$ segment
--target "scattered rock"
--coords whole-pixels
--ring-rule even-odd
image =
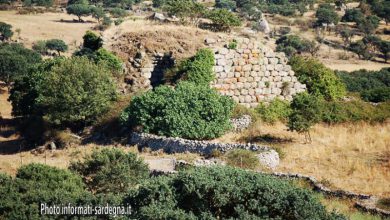
[[[267,168],[274,170],[279,164],[280,162],[279,154],[274,150],[270,150],[268,151],[267,151],[257,154],[257,156],[261,165],[268,167]]]

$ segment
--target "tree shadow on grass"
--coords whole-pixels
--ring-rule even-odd
[[[250,143],[257,143],[274,144],[281,144],[292,143],[293,141],[293,139],[291,138],[287,138],[279,137],[269,134],[266,134],[262,135],[254,136],[242,137],[240,140],[240,141]]]

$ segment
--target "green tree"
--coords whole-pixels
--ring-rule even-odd
[[[344,16],[342,17],[341,21],[346,22],[354,22],[359,23],[365,19],[365,15],[362,13],[360,9],[352,8],[354,9],[347,9],[345,12]]]
[[[80,176],[68,171],[41,164],[28,164],[30,165],[25,165],[18,169],[16,177],[12,179],[13,178],[4,175],[0,175],[0,192],[2,196],[0,204],[0,217],[6,219],[22,219],[37,220],[42,219],[40,212],[42,203],[46,203],[48,206],[66,204],[70,203],[75,206],[80,205],[84,207],[91,198],[91,194],[87,192]],[[68,216],[60,216],[62,217],[72,218],[69,214]],[[60,219],[59,215],[58,217],[52,217],[52,219]]]
[[[204,15],[206,11],[205,7],[200,3],[192,0],[169,0],[171,1],[166,1],[163,7],[168,13],[169,15],[173,15],[178,17],[182,19],[182,21],[187,22],[189,18],[189,22],[195,25],[198,25],[199,21]]]
[[[33,66],[29,72],[16,79],[10,91],[10,95],[9,100],[12,105],[12,115],[15,116],[29,117],[34,116],[42,116],[42,112],[37,103],[37,99],[39,95],[39,88],[42,84],[43,79],[47,74],[47,72],[51,70],[52,66],[62,62],[63,58],[57,58],[53,59],[48,59],[37,65]]]
[[[99,36],[95,34],[95,33],[91,31],[87,31],[85,35],[83,37],[83,47],[89,49],[93,51],[96,51],[102,47],[103,43],[103,39]]]
[[[95,64],[85,57],[73,57],[75,58],[66,59],[53,66],[42,80],[42,86],[39,86],[39,95],[37,99],[37,105],[41,108],[44,115],[49,121],[55,124],[74,126],[84,125],[92,122],[98,116],[105,112],[110,106],[112,101],[116,99],[116,89],[111,74],[104,66]]]
[[[129,13],[125,10],[121,8],[112,8],[110,11],[111,16],[115,18],[122,18],[127,16],[128,14]]]
[[[234,103],[231,98],[218,94],[218,92],[204,85],[197,85],[193,83],[183,81],[178,84],[174,90],[168,86],[158,86],[155,90],[146,92],[143,95],[134,97],[127,108],[124,111],[121,116],[122,123],[135,127],[140,126],[144,132],[173,137],[179,137],[191,139],[212,139],[220,136],[230,129],[231,125],[229,119],[234,106]]]
[[[137,219],[209,219],[213,220],[220,219],[321,219],[325,220],[336,219],[345,219],[344,217],[333,213],[328,213],[325,208],[312,193],[306,190],[298,188],[290,183],[270,176],[228,167],[213,167],[211,168],[195,168],[187,171],[183,171],[176,175],[164,176],[153,178],[146,182],[140,185],[138,189],[131,190],[125,201],[131,205],[134,211],[131,217]]]
[[[4,81],[8,85],[17,78],[27,73],[30,67],[35,64],[41,62],[41,55],[29,49],[24,48],[21,44],[14,44],[2,43],[0,46],[0,80]]]
[[[2,22],[0,22],[0,41],[2,41],[9,40],[13,35],[12,26],[6,23]]]
[[[358,23],[357,24],[359,30],[365,34],[365,36],[367,36],[374,33],[377,28],[378,28],[380,20],[377,16],[374,15],[374,16],[371,15],[369,16]]]
[[[76,3],[78,4],[73,4],[69,5],[66,9],[68,14],[72,15],[76,15],[78,18],[81,23],[83,21],[81,17],[86,16],[88,16],[92,14],[93,13],[93,9],[90,5],[82,3]]]
[[[233,0],[216,0],[215,7],[218,8],[224,8],[231,11],[235,11],[237,7],[237,5],[235,1]]]
[[[316,21],[318,25],[326,24],[328,25],[332,24],[337,25],[340,19],[334,8],[334,7],[329,4],[321,4],[318,9],[317,8],[316,15],[317,21]]]
[[[115,148],[109,149],[106,148],[99,151],[94,151],[91,155],[84,157],[82,161],[74,162],[70,165],[70,169],[81,175],[85,183],[91,191],[98,193],[125,193],[130,188],[136,186],[149,176],[148,165],[134,153],[126,153],[123,151]]]
[[[296,56],[290,59],[290,64],[300,82],[306,84],[308,92],[312,94],[321,96],[328,100],[332,100],[340,98],[345,95],[345,86],[342,82],[337,76],[334,71],[326,67],[321,63],[319,61],[312,58],[305,58]]]
[[[310,128],[321,120],[321,113],[320,102],[319,98],[314,95],[310,95],[307,93],[300,93],[295,96],[291,104],[292,111],[288,118],[287,126],[290,131],[294,131],[305,134],[305,141],[311,143]]]
[[[207,18],[208,18],[216,25],[217,29],[217,30],[226,31],[231,31],[229,30],[233,27],[239,26],[241,25],[241,21],[238,16],[231,12],[226,9],[214,9],[208,13]]]
[[[100,23],[101,19],[104,18],[105,14],[104,9],[101,7],[93,7],[92,10],[92,17],[98,20],[98,23]]]
[[[385,60],[386,63],[388,59],[390,54],[390,41],[387,41],[381,40],[378,44],[377,46],[379,51],[382,53]]]
[[[57,39],[46,40],[46,45],[47,49],[52,50],[58,51],[57,52],[60,57],[61,54],[59,53],[64,52],[66,52],[68,50],[68,46],[63,40]]]
[[[185,73],[184,78],[185,79],[191,82],[193,82],[197,84],[201,84],[208,85],[214,80],[215,76],[213,68],[214,64],[214,52],[209,49],[200,49],[195,56],[190,59],[185,63],[183,68]]]

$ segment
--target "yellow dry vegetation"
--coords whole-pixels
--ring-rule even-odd
[[[330,126],[322,124],[316,125],[311,132],[313,142],[309,144],[304,143],[304,137],[296,133],[287,131],[287,127],[281,123],[273,125],[267,125],[258,121],[253,127],[239,134],[227,134],[218,140],[225,142],[239,142],[243,141],[255,143],[270,144],[279,150],[283,156],[281,163],[277,171],[295,173],[299,173],[313,176],[324,183],[335,189],[341,189],[387,197],[390,195],[390,123],[378,124],[374,125],[367,123],[343,124]]]

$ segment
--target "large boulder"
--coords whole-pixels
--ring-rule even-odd
[[[269,169],[274,170],[279,165],[280,161],[279,154],[274,150],[268,150],[270,151],[265,151],[261,153],[257,154],[257,156],[259,160],[260,164]]]

